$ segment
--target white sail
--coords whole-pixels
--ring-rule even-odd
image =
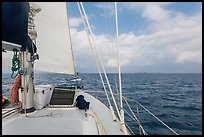
[[[37,52],[39,55],[39,60],[35,61],[34,69],[37,70],[48,72],[62,73],[69,74],[74,74],[74,67],[72,51],[70,35],[68,23],[68,21],[66,3],[64,2],[35,2],[41,9],[41,10],[36,16],[34,21],[35,23],[35,28],[37,31],[37,38],[36,40]]]

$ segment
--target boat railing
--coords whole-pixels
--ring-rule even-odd
[[[130,117],[134,122],[135,123],[140,127],[138,127],[139,129],[139,134],[142,135],[148,135],[148,134],[145,130],[141,123],[140,117],[139,114],[139,108],[142,108],[149,114],[158,121],[164,126],[176,135],[180,135],[178,133],[171,128],[156,116],[140,103],[138,102],[140,101],[138,101],[124,97],[125,96],[122,96],[123,100],[124,100],[126,105],[127,105],[127,108],[123,108],[126,115]],[[136,109],[137,107],[136,113],[135,113],[129,104],[130,101],[136,104]],[[103,91],[99,91],[95,90],[97,91],[86,91],[92,93],[97,93],[97,96],[99,95],[98,93],[103,93],[101,94],[105,93]],[[114,93],[115,96],[118,96],[118,93]],[[119,103],[117,100],[117,104],[119,105]],[[116,113],[115,113],[116,115],[118,114]],[[98,96],[97,98],[99,98]],[[106,103],[105,101],[104,103]],[[129,109],[129,113],[128,111]]]
[[[140,135],[147,135],[147,134],[140,122],[139,115],[139,110],[137,105],[137,117],[135,114],[129,104],[127,100],[127,99],[124,98],[124,95],[123,98],[131,113],[131,115],[125,108],[124,111],[131,119],[135,121],[135,122],[139,127],[139,131]]]
[[[135,117],[133,118],[134,117],[130,117],[135,121],[136,118],[136,122],[139,126],[140,135],[142,132],[142,134],[147,135],[147,133],[142,126],[140,122],[139,115],[139,106],[141,107],[153,117],[168,129],[174,133],[175,135],[179,135],[178,133],[171,128],[156,116],[145,107],[140,103],[138,101],[130,99],[126,99],[123,95],[123,98],[131,112],[133,113],[131,114]],[[138,117],[135,116],[134,112],[133,112],[131,107],[129,105],[128,101],[134,101],[132,102],[136,103],[137,107],[137,111]],[[126,110],[125,112],[127,112]]]

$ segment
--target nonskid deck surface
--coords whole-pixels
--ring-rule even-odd
[[[85,115],[85,111],[80,109],[76,107],[66,108],[51,108],[47,107],[40,110],[36,110],[35,112],[27,114],[27,116],[24,114],[17,114],[9,118],[4,118],[2,122],[2,134],[24,134],[31,135],[29,134],[46,135],[83,135],[81,134],[87,135],[108,134],[117,135],[124,134],[120,129],[120,124],[118,120],[114,122],[111,113],[107,106],[94,97],[87,93],[81,92],[79,93],[85,96],[86,101],[90,102],[90,108],[87,112],[87,116]]]
[[[41,110],[37,110],[37,111],[31,114],[27,114],[27,118],[24,114],[18,114],[15,119],[12,120],[4,123],[3,121],[2,126],[2,133],[5,134],[32,134],[45,135],[43,134],[51,135],[58,134],[56,135],[65,134],[79,134],[77,135],[86,134],[97,134],[97,131],[94,124],[95,124],[94,119],[91,117],[85,117],[85,112],[75,107],[76,108],[45,108]],[[85,128],[90,126],[90,129]]]
[[[102,126],[100,126],[101,130],[102,133],[103,131],[103,134],[114,135],[123,135],[125,134],[121,131],[120,127],[120,123],[118,118],[116,117],[117,120],[115,122],[113,119],[110,109],[103,103],[102,102],[91,95],[87,93],[84,94],[84,95],[87,101],[90,101],[91,109],[96,116],[98,120],[98,121],[102,121],[98,123]],[[131,133],[129,132],[128,132],[129,134]]]

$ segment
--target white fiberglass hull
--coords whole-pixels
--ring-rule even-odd
[[[15,135],[19,134],[24,135],[77,135],[104,135],[108,134],[113,135],[124,135],[120,128],[120,124],[119,120],[115,121],[113,120],[110,109],[104,104],[100,101],[94,97],[87,93],[79,92],[79,94],[82,94],[89,103],[90,101],[90,106],[85,115],[85,111],[78,108],[79,107],[53,108],[47,107],[36,111],[32,113],[23,114],[17,113],[9,117],[2,118],[2,135]]]

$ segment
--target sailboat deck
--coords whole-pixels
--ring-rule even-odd
[[[114,122],[112,117],[110,113],[111,113],[107,106],[94,97],[87,93],[82,92],[82,93],[87,101],[90,102],[90,108],[87,112],[87,116],[85,116],[85,111],[80,109],[76,107],[68,108],[51,108],[47,107],[40,110],[36,110],[35,112],[27,114],[27,116],[24,114],[19,114],[19,113],[8,119],[4,118],[2,120],[2,134],[21,134],[52,135],[80,135],[85,134],[83,135],[112,134],[117,134],[119,135],[124,133],[120,129],[120,125],[118,121]]]
[[[80,110],[77,108],[45,108],[41,110],[39,110],[38,111],[31,114],[27,114],[27,118],[26,116],[22,114],[9,122],[3,123],[3,134],[36,134],[41,135],[48,134],[52,135],[57,134],[57,135],[64,134],[75,134],[79,135],[84,134],[97,134],[97,128],[96,130],[94,123],[95,125],[94,119],[90,117],[85,117],[84,111]],[[85,128],[87,127],[92,127],[90,128]]]

